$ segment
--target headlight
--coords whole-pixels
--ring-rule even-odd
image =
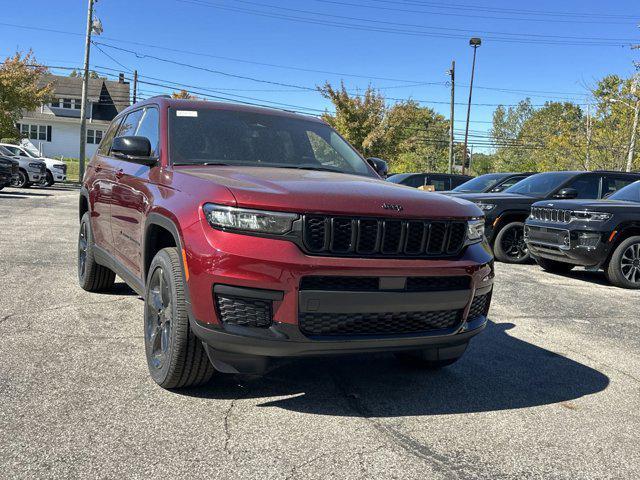
[[[573,220],[591,221],[598,222],[603,222],[609,220],[613,215],[609,213],[596,212],[580,211],[574,211],[570,213]]]
[[[483,211],[486,212],[493,210],[496,206],[495,204],[491,204],[485,203],[480,202],[475,204]]]
[[[33,169],[40,169],[40,163],[29,163],[28,166]]]
[[[485,224],[484,219],[475,219],[467,221],[467,244],[476,243],[482,241],[484,238],[484,234]]]
[[[296,214],[281,212],[273,212],[230,207],[213,204],[205,204],[203,208],[207,219],[210,225],[215,228],[239,230],[251,232],[278,234],[283,234],[291,230],[292,224],[299,216]]]

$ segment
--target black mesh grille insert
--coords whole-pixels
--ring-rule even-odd
[[[338,276],[308,276],[302,278],[300,284],[300,290],[356,291],[379,291],[379,277],[360,277]],[[405,291],[420,292],[436,291],[459,290],[464,290],[470,288],[470,277],[466,276],[445,276],[441,277],[407,277]]]
[[[485,295],[476,296],[473,301],[468,315],[469,319],[475,318],[481,316],[487,315],[489,307],[490,301],[490,294],[483,294]]]
[[[226,324],[255,327],[269,327],[272,322],[272,303],[268,301],[256,299],[240,297],[235,297],[220,295],[215,295],[217,310],[221,321]]]
[[[306,215],[303,220],[303,243],[305,250],[311,253],[327,255],[332,254],[354,256],[400,257],[407,256],[453,256],[458,254],[464,246],[466,234],[466,222],[460,221],[398,220],[382,218],[365,218],[335,217],[319,215]]]
[[[334,335],[368,335],[420,333],[453,328],[460,322],[461,312],[456,310],[449,311],[417,312],[348,314],[340,313],[301,313],[298,318],[301,331],[308,335],[329,336]]]

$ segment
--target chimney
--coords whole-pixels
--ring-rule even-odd
[[[119,73],[119,77],[118,82],[122,84],[124,83],[124,73]]]

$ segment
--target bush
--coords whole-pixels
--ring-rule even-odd
[[[0,143],[12,144],[13,145],[18,145],[20,144],[20,140],[18,138],[12,137],[8,137],[10,138],[2,138],[0,139]]]

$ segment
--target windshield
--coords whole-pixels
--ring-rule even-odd
[[[452,191],[470,193],[481,193],[489,190],[505,177],[503,174],[485,174],[470,180],[454,188]]]
[[[14,156],[14,154],[9,150],[5,147],[0,145],[0,155],[9,156]]]
[[[618,200],[635,202],[640,203],[640,181],[637,181],[619,190],[607,198],[611,200]]]
[[[504,193],[513,193],[522,195],[541,196],[547,196],[559,187],[566,181],[576,175],[574,172],[547,172],[533,175],[504,190]]]
[[[198,164],[293,168],[334,171],[344,173],[373,176],[371,170],[355,150],[332,129],[324,123],[273,114],[203,108],[191,109],[169,109],[169,123],[170,155],[173,165]]]

